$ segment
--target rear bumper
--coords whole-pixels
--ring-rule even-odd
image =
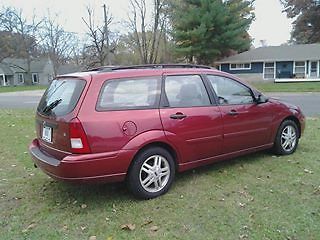
[[[38,140],[34,139],[28,148],[33,161],[37,167],[38,167],[48,175],[55,179],[72,182],[118,182],[124,180],[130,163],[134,156],[135,151],[127,150],[116,152],[112,152],[93,154],[88,154],[78,155],[72,154],[68,155],[61,160],[54,158],[56,157],[51,156],[45,152],[41,151]]]

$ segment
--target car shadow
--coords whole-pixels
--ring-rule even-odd
[[[41,194],[45,199],[49,199],[54,204],[60,207],[70,206],[74,205],[78,206],[83,203],[89,204],[91,203],[98,208],[101,203],[103,202],[107,204],[116,203],[123,201],[139,202],[140,200],[133,197],[131,193],[128,191],[125,183],[84,184],[72,184],[49,179],[43,183]],[[266,156],[272,156],[268,151],[263,151],[261,152],[255,153],[241,157],[239,157],[229,160],[218,162],[212,164],[186,171],[181,173],[177,173],[174,183],[174,188],[179,188],[179,185],[184,185],[191,181],[195,176],[199,176],[214,172],[221,172],[225,170],[233,168],[238,165],[248,164],[259,161],[263,161]]]

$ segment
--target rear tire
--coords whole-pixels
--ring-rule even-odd
[[[128,188],[132,193],[135,197],[143,199],[149,199],[157,197],[167,192],[169,189],[174,179],[175,173],[175,166],[173,158],[171,154],[166,150],[160,147],[153,147],[145,150],[139,153],[135,158],[129,171],[127,179]]]
[[[275,154],[282,155],[288,155],[294,153],[298,145],[299,139],[299,130],[296,123],[294,121],[290,120],[284,120],[279,127],[275,140],[273,150]]]

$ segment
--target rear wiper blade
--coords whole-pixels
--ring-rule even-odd
[[[53,109],[62,102],[62,99],[58,99],[54,101],[47,106],[43,108],[42,112],[45,113],[46,113],[52,110]]]

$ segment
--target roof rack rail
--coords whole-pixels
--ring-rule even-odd
[[[109,72],[117,70],[136,69],[153,69],[172,68],[198,68],[213,69],[213,67],[203,65],[187,64],[142,64],[144,65],[140,65],[122,66],[103,66],[87,70],[88,71],[94,71]]]
[[[102,71],[106,70],[107,71],[111,71],[116,68],[121,67],[119,66],[98,66],[100,67],[90,68],[82,71],[85,72],[98,71]]]

